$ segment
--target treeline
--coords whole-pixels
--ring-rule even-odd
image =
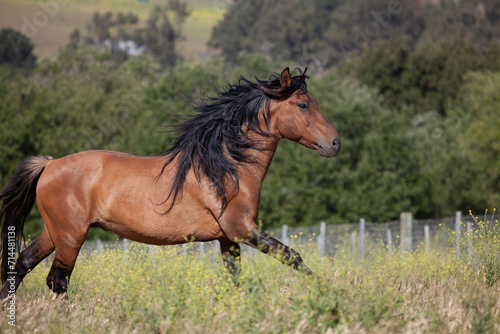
[[[422,39],[417,43],[406,35],[389,39],[381,39],[364,48],[362,54],[352,54],[343,61],[326,66],[319,76],[319,66],[311,74],[309,89],[342,137],[342,152],[334,159],[322,159],[316,152],[287,141],[281,142],[263,186],[260,217],[264,227],[311,224],[324,220],[328,223],[353,221],[363,217],[369,221],[385,221],[398,218],[400,211],[411,211],[419,218],[448,216],[457,210],[478,212],[496,206],[500,199],[500,117],[500,68],[493,39],[482,46],[489,52],[479,52],[475,43],[459,36],[437,43]],[[181,94],[193,97],[214,93],[211,84],[221,85],[225,76],[234,83],[240,76],[264,78],[287,67],[304,66],[303,60],[275,58],[250,52],[238,52],[231,61],[226,55],[196,64],[179,63],[169,67],[152,54],[117,60],[112,50],[78,42],[61,51],[57,58],[40,61],[35,68],[0,66],[0,185],[4,185],[22,160],[37,153],[59,157],[87,149],[110,149],[140,155],[156,155],[168,146],[174,134],[166,131],[179,120],[168,115],[191,113]],[[26,230],[34,236],[40,231],[41,221],[34,211]],[[264,5],[248,8],[247,15],[259,18]],[[326,6],[331,2],[317,1],[306,6]],[[249,3],[236,1],[232,11]],[[110,236],[93,230],[92,237]],[[346,10],[346,4],[340,1],[337,10]]]
[[[306,1],[300,0],[278,1],[258,0],[254,1],[236,0],[213,33],[209,44],[220,49],[226,60],[233,62],[237,61],[237,56],[241,51],[264,54],[278,60],[291,61],[312,66],[319,70],[323,70],[335,64],[367,49],[375,42],[405,37],[411,47],[427,42],[438,44],[455,37],[462,39],[481,51],[485,51],[491,47],[492,42],[497,42],[500,37],[500,6],[496,0],[473,1],[469,0],[422,0],[418,1],[408,0],[320,0]]]

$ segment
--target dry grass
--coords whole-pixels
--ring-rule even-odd
[[[190,254],[177,253],[177,248],[167,247],[151,253],[146,246],[133,244],[126,253],[109,249],[101,253],[83,254],[78,261],[70,287],[70,301],[52,300],[44,283],[48,268],[46,263],[31,272],[17,294],[16,329],[7,324],[7,313],[0,316],[1,333],[30,332],[132,333],[342,333],[478,333],[500,331],[500,296],[498,283],[489,288],[482,273],[464,269],[463,261],[456,261],[452,255],[420,252],[404,256],[397,252],[389,253],[382,247],[374,246],[362,262],[353,254],[340,248],[335,258],[321,258],[306,249],[301,250],[307,262],[317,274],[317,278],[307,278],[263,255],[244,258],[241,285],[236,287],[223,271],[217,253],[200,257],[195,250]]]

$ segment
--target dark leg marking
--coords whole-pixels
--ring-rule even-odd
[[[310,275],[314,274],[304,263],[299,253],[269,235],[265,232],[259,229],[252,230],[252,237],[246,244],[259,250],[264,253],[272,256],[292,268]]]
[[[33,269],[55,249],[52,247],[40,247],[40,242],[38,238],[37,238],[24,250],[21,253],[16,262],[14,270],[9,270],[14,273],[9,275],[8,280],[0,291],[0,301],[8,297],[9,293],[12,293],[11,284],[14,278],[14,292],[18,288],[21,282],[28,272]]]
[[[241,271],[241,252],[239,244],[235,242],[227,241],[220,241],[222,258],[223,258],[225,268],[236,280],[238,279]]]
[[[48,286],[54,293],[58,294],[62,294],[67,293],[67,290],[70,277],[73,270],[73,266],[66,265],[57,258],[55,258],[46,280]]]

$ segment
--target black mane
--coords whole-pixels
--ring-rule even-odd
[[[239,176],[238,165],[246,163],[256,163],[247,153],[248,149],[265,150],[256,139],[249,138],[248,130],[264,137],[272,136],[267,126],[270,113],[269,108],[271,100],[287,100],[297,89],[307,93],[306,77],[299,69],[300,75],[293,77],[289,88],[281,88],[280,76],[272,75],[269,80],[263,81],[256,78],[256,84],[241,76],[238,85],[233,85],[227,81],[220,91],[216,87],[217,97],[205,98],[190,103],[192,108],[197,113],[185,117],[188,119],[175,130],[180,133],[172,147],[164,151],[162,155],[169,156],[157,178],[162,175],[166,167],[177,157],[178,165],[172,186],[163,204],[171,198],[173,199],[171,206],[165,213],[170,211],[179,195],[181,195],[188,171],[192,168],[199,181],[204,175],[208,178],[221,202],[221,215],[227,206],[228,202],[239,191]],[[260,117],[264,120],[265,128],[261,127]]]

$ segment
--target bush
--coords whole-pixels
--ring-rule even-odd
[[[11,65],[16,67],[31,68],[35,66],[37,58],[33,53],[34,46],[28,37],[21,33],[9,28],[0,30],[0,65],[5,64]]]

